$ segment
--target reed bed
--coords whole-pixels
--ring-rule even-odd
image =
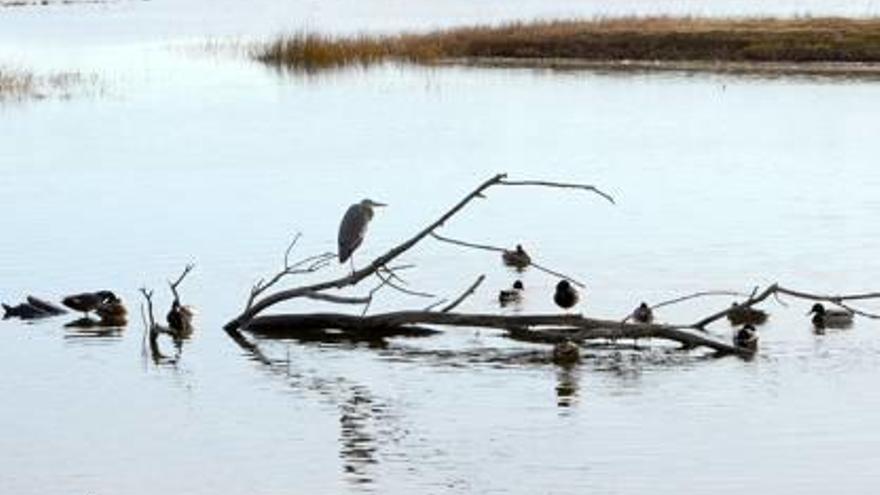
[[[316,69],[356,65],[367,65],[390,60],[426,63],[452,59],[573,59],[593,61],[697,61],[794,63],[815,62],[880,63],[880,19],[818,18],[710,18],[688,17],[630,17],[546,21],[520,22],[496,26],[478,26],[455,28],[418,34],[337,37],[313,33],[300,33],[281,37],[255,49],[254,56],[265,63],[295,68]]]

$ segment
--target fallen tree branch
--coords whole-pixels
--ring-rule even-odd
[[[880,299],[880,293],[876,292],[838,295],[827,295],[811,293],[785,288],[774,282],[758,294],[757,287],[748,299],[737,305],[739,309],[755,305],[763,301],[772,295],[776,296],[780,294],[802,299],[825,302],[833,304],[863,316],[874,319],[880,319],[880,315],[854,309],[845,303],[848,301]],[[728,307],[698,321],[689,327],[702,330],[708,325],[727,316],[734,308]]]
[[[472,284],[457,298],[453,302],[441,309],[441,312],[449,312],[458,306],[471,295],[475,292],[478,287],[483,283],[486,277],[485,275],[480,275],[473,284]]]
[[[261,316],[254,319],[245,327],[247,331],[263,335],[295,338],[304,332],[331,329],[345,332],[350,336],[360,336],[366,340],[374,338],[380,334],[411,326],[436,325],[443,326],[497,328],[509,331],[526,328],[530,331],[544,333],[543,327],[562,328],[583,332],[573,334],[572,340],[632,338],[655,338],[676,341],[688,347],[704,346],[720,353],[750,355],[753,351],[727,344],[693,332],[685,327],[660,324],[640,324],[590,318],[572,314],[520,315],[471,314],[428,311],[400,311],[361,317],[336,313],[317,313]]]
[[[439,228],[476,198],[481,197],[487,189],[497,185],[516,186],[534,186],[583,189],[610,199],[609,195],[592,186],[585,185],[556,183],[537,181],[506,181],[506,174],[497,174],[481,184],[433,222],[407,240],[376,258],[366,266],[346,276],[324,282],[283,290],[256,300],[259,295],[266,290],[264,285],[257,293],[254,289],[244,312],[226,324],[224,328],[238,328],[264,310],[280,302],[333,288],[339,289],[356,284],[377,272],[380,267],[386,266],[393,260],[411,248],[435,230]]]

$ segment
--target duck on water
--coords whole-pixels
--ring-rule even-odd
[[[828,328],[845,328],[852,325],[854,318],[854,313],[850,311],[842,309],[826,309],[822,303],[815,303],[806,315],[813,315],[811,320],[814,326],[821,329]]]

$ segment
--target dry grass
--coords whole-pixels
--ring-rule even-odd
[[[812,62],[880,62],[880,19],[812,18],[785,19],[763,18],[721,19],[678,17],[634,17],[585,20],[541,21],[491,26],[464,27],[419,34],[384,36],[333,37],[310,33],[303,33],[282,37],[257,49],[253,55],[265,63],[309,70],[358,64],[366,65],[387,60],[401,60],[424,63],[444,59],[476,58],[491,59],[570,59],[601,61],[702,61],[791,63]]]
[[[70,97],[77,88],[93,87],[97,85],[97,76],[85,76],[77,72],[54,73],[46,75],[38,75],[32,72],[20,69],[13,69],[0,67],[0,103],[7,101],[19,101],[29,99],[40,99],[54,96],[63,97]]]

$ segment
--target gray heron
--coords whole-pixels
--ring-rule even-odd
[[[341,264],[351,259],[351,264],[352,272],[354,272],[354,265],[352,255],[357,248],[362,244],[365,235],[367,227],[374,215],[374,208],[387,206],[386,204],[380,203],[369,199],[365,199],[360,202],[354,204],[349,207],[344,216],[340,225],[338,236],[338,257]]]

